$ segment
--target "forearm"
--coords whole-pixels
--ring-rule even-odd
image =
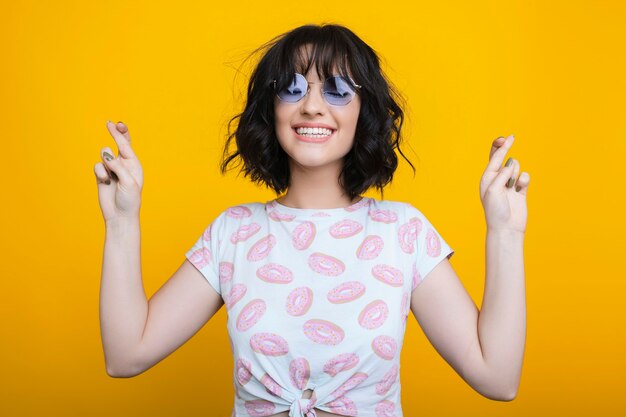
[[[148,313],[148,304],[142,283],[140,244],[140,225],[139,218],[128,220],[107,222],[103,259],[100,295],[100,317],[101,333],[106,364],[108,372],[117,374],[128,372],[132,366],[133,354],[141,339]]]
[[[512,396],[516,395],[520,379],[525,345],[526,323],[525,279],[523,254],[524,234],[520,232],[513,232],[488,230],[486,240],[486,278],[484,296],[478,320],[478,334],[485,363],[495,381],[505,394]]]

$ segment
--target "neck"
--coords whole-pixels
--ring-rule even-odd
[[[334,166],[330,166],[323,169],[318,168],[312,169],[292,164],[290,168],[291,173],[290,184],[287,191],[284,195],[277,199],[279,203],[289,207],[298,208],[326,209],[347,207],[355,203],[361,199],[359,195],[352,200],[345,192],[339,183],[339,175],[341,167]]]

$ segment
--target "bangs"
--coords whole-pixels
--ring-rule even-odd
[[[302,31],[292,33],[284,39],[277,61],[275,78],[278,89],[286,87],[294,81],[296,72],[305,76],[313,66],[320,80],[324,80],[329,77],[337,75],[345,77],[350,77],[359,85],[359,75],[354,71],[355,66],[350,51],[355,48],[347,37],[337,36],[336,32],[317,27],[304,27]]]
[[[232,161],[243,162],[241,171],[255,183],[264,184],[274,190],[278,195],[289,188],[291,181],[290,157],[281,146],[276,133],[275,114],[277,95],[276,89],[281,90],[294,82],[296,73],[306,75],[314,69],[321,81],[332,76],[349,77],[360,86],[356,92],[360,97],[360,108],[354,136],[354,144],[344,158],[343,167],[338,179],[346,194],[352,198],[374,186],[382,193],[383,188],[392,180],[398,161],[395,151],[399,152],[415,171],[413,166],[400,149],[401,131],[404,118],[403,106],[404,101],[381,70],[379,56],[372,48],[347,27],[334,24],[300,26],[273,38],[253,51],[249,58],[261,53],[261,57],[254,69],[248,83],[246,103],[243,111],[228,121],[228,138],[225,145],[221,169],[224,174]],[[233,143],[236,147],[230,152]]]

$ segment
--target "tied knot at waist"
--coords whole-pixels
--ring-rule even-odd
[[[292,402],[290,409],[289,417],[318,417],[313,407],[315,403],[313,398],[308,398],[306,399],[302,398],[296,400]]]

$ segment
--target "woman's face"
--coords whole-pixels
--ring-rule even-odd
[[[323,80],[319,79],[315,65],[311,65],[309,72],[304,76],[310,84],[310,92],[299,101],[295,103],[282,102],[277,96],[274,102],[276,135],[281,146],[290,158],[290,167],[294,164],[306,168],[318,168],[336,165],[340,170],[343,165],[343,157],[352,149],[361,103],[360,97],[357,93],[349,104],[342,106],[336,106],[328,104],[323,97],[321,89]],[[304,125],[311,127],[319,126],[332,129],[332,134],[328,137],[307,137],[305,131],[301,136],[297,132],[297,128]]]

